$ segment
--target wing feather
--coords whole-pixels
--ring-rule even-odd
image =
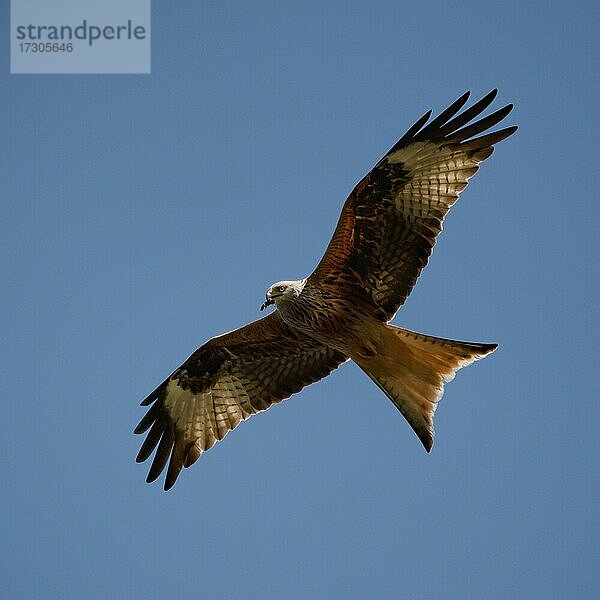
[[[461,112],[469,97],[468,91],[427,124],[431,110],[413,125],[355,188],[344,204],[338,224],[322,260],[308,280],[307,285],[327,288],[330,294],[345,298],[360,300],[363,306],[370,306],[374,315],[386,321],[391,319],[408,296],[422,269],[426,266],[447,213],[482,162],[492,154],[493,146],[516,131],[517,127],[510,127],[476,137],[502,121],[513,108],[510,104],[470,124],[488,108],[496,96],[498,90],[493,90],[480,100]]]
[[[143,463],[156,450],[146,481],[155,481],[166,467],[165,490],[173,486],[182,468],[190,466],[207,450],[223,438],[242,421],[299,391],[305,386],[322,378],[346,360],[345,356],[291,329],[283,323],[278,313],[274,312],[266,317],[239,329],[208,341],[142,402],[143,406],[152,405],[135,430],[136,434],[149,431],[136,460]]]

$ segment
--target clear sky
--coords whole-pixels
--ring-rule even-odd
[[[598,264],[597,181],[599,73],[597,35],[600,12],[597,2],[395,2],[201,2],[154,3],[152,18],[152,75],[101,76],[9,75],[8,43],[0,57],[0,120],[4,150],[0,168],[2,215],[0,229],[3,433],[0,437],[2,469],[0,578],[6,599],[258,598],[401,598],[422,599],[591,598],[600,595],[598,549]],[[131,431],[144,413],[138,402],[205,340],[257,318],[266,287],[276,280],[305,277],[320,258],[348,192],[415,119],[429,108],[441,110],[468,88],[478,97],[495,87],[501,89],[496,104],[516,103],[506,125],[519,124],[519,133],[499,145],[452,210],[431,261],[394,323],[426,333],[457,339],[500,342],[501,348],[492,356],[460,372],[448,388],[436,416],[437,443],[429,456],[394,406],[353,364],[346,364],[332,376],[244,424],[182,474],[171,492],[144,483],[147,467],[133,462],[142,439]],[[2,3],[1,21],[8,24],[8,3]]]

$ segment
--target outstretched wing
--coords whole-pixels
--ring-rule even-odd
[[[323,258],[308,280],[308,284],[328,289],[331,294],[372,306],[376,315],[385,320],[390,320],[408,296],[431,253],[445,216],[481,163],[492,154],[494,144],[513,134],[517,127],[510,127],[475,138],[501,121],[513,109],[510,104],[467,126],[487,108],[496,96],[497,90],[493,91],[458,115],[470,95],[468,91],[429,123],[431,110],[415,123],[356,187],[345,202],[338,224]]]
[[[137,462],[145,461],[157,449],[147,479],[148,483],[157,479],[169,461],[164,490],[173,486],[183,466],[188,467],[242,421],[299,391],[305,386],[323,378],[347,359],[345,356],[290,328],[282,321],[279,313],[275,312],[239,329],[210,340],[200,348],[164,382],[141,403],[145,406],[153,404],[135,430],[135,434],[149,431],[137,457]]]

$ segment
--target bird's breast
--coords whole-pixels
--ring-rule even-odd
[[[281,304],[277,308],[286,324],[317,340],[346,354],[358,344],[364,343],[364,324],[365,316],[356,314],[345,305],[337,302],[333,299],[316,298],[308,302],[299,298],[294,301]]]

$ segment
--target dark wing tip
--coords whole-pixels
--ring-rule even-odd
[[[415,139],[426,139],[429,137],[436,137],[443,126],[462,109],[464,105],[467,101],[470,95],[469,90],[463,94],[429,123],[418,134]]]
[[[490,102],[497,96],[498,92],[498,88],[494,88],[481,100],[486,100],[487,102],[488,98]]]
[[[174,485],[175,484],[179,474],[181,467],[179,467],[179,469],[176,473],[172,474],[170,468],[165,480],[164,485],[163,487],[164,491],[169,491]]]
[[[174,425],[170,420],[162,424],[162,435],[146,480],[147,484],[156,480],[160,475],[164,469],[171,455],[175,442]]]
[[[431,121],[427,122],[433,113],[429,111],[414,123],[386,155],[408,145],[413,142],[426,140],[437,141],[445,140],[458,143],[469,139],[501,121],[513,108],[512,104],[507,105],[488,116],[480,119],[471,125],[464,127],[470,122],[481,115],[494,100],[498,93],[498,89],[494,88],[471,106],[462,110],[470,96],[470,90],[464,93],[448,107],[442,111]]]
[[[176,438],[170,460],[164,484],[164,490],[167,491],[173,487],[184,465],[191,444],[187,444],[183,438],[183,434],[179,434]]]
[[[154,461],[147,475],[146,479],[146,483],[150,484],[154,482],[159,477],[162,472],[164,468],[164,464],[156,465],[156,455]],[[166,463],[166,458],[165,461]]]
[[[458,143],[466,141],[496,125],[506,117],[510,113],[513,108],[513,104],[509,104],[478,120],[471,124],[457,130],[455,126],[451,132],[447,132],[445,138],[449,142],[454,143]]]
[[[409,128],[406,132],[386,154],[386,155],[396,151],[411,142],[416,134],[417,134],[429,119],[434,111],[430,109]]]
[[[164,385],[164,383],[163,383],[146,397],[140,404],[142,406],[148,406],[158,398],[159,394],[162,389]]]
[[[147,476],[146,479],[146,483],[150,484],[154,482],[158,477],[161,474],[159,473],[154,473],[150,471]]]
[[[150,408],[142,418],[134,430],[134,434],[142,434],[148,430],[159,418],[162,407],[162,402],[157,402]]]
[[[505,128],[477,138],[471,140],[466,144],[473,142],[479,144],[480,146],[483,141],[487,145],[491,145],[496,144],[505,139],[517,131],[518,126],[511,126],[506,128]]]
[[[135,461],[136,463],[140,463],[144,462],[147,458],[148,457],[144,457],[143,452],[142,454],[141,448],[137,455]]]
[[[137,435],[144,433],[145,430],[147,429],[142,426],[143,424],[141,420],[135,428],[134,427],[133,433]]]
[[[162,386],[161,384],[161,387],[160,387],[155,390],[144,399],[140,404],[142,406],[148,406],[157,399],[159,395],[159,391],[161,390]]]

